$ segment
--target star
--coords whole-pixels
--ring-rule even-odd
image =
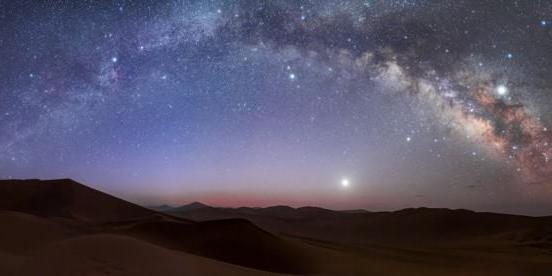
[[[349,179],[345,178],[343,178],[340,183],[342,187],[346,188],[350,186],[350,182]]]
[[[501,96],[503,96],[507,95],[508,91],[507,87],[503,85],[498,85],[496,89],[496,93]]]

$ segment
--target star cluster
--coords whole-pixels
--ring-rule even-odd
[[[141,203],[179,203],[196,200],[225,205],[309,204],[335,208],[392,209],[423,205],[538,214],[547,211],[552,179],[552,104],[550,75],[552,68],[552,4],[546,1],[417,1],[413,0],[317,1],[17,1],[0,3],[0,57],[5,63],[0,69],[0,178],[71,177]],[[344,192],[341,179],[355,183]]]

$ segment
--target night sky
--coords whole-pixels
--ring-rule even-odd
[[[552,213],[552,81],[552,1],[418,1],[412,0],[300,1],[0,1],[0,178],[73,178],[91,186],[141,204],[180,204],[195,201],[224,206],[313,205],[337,209],[391,210],[419,206],[458,208],[539,215]]]

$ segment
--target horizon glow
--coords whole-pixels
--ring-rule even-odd
[[[552,10],[552,3],[531,0],[524,3],[436,1],[335,1],[170,1],[51,2],[47,3],[12,1],[0,4],[0,58],[6,62],[0,69],[0,178],[72,178],[96,188],[142,204],[179,204],[195,201],[227,206],[312,205],[335,209],[388,210],[420,206],[458,208],[528,214],[546,214],[552,207],[552,161],[551,105],[552,36],[542,12]]]

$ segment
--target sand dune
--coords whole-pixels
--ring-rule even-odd
[[[219,268],[225,273],[260,273],[261,271],[239,268],[233,264],[270,271],[289,273],[300,273],[311,272],[309,256],[302,248],[309,245],[297,245],[261,229],[246,220],[226,220],[204,223],[197,223],[156,212],[94,190],[70,180],[60,180],[48,181],[31,180],[27,181],[0,181],[1,198],[0,211],[0,223],[7,226],[0,229],[0,252],[6,255],[1,265],[1,271],[21,271],[22,275],[31,275],[41,270],[46,275],[72,275],[83,272],[134,275],[138,271],[144,275],[160,275],[152,272],[158,271],[163,275],[179,275],[190,272],[195,275],[203,275],[202,271],[211,272],[196,265],[214,262],[207,267]],[[118,272],[109,268],[110,264],[92,263],[87,259],[104,256],[108,259],[113,259],[112,251],[124,255],[128,255],[129,259],[117,259],[118,267],[124,267],[137,261],[147,268],[126,268]],[[181,268],[178,264],[187,264],[176,260],[175,254],[184,254],[191,263],[190,267]],[[167,255],[164,262],[151,264],[152,268],[148,270],[148,258],[164,259],[160,255]],[[190,253],[200,261],[191,260]]]
[[[294,208],[283,206],[264,208],[216,208],[197,203],[167,210],[167,214],[147,209],[84,186],[71,180],[48,181],[28,180],[24,181],[0,181],[0,275],[268,275],[278,273],[324,275],[549,275],[552,270],[552,225],[550,217],[532,217],[473,212],[465,210],[431,209],[426,208],[410,209],[393,212],[371,212],[363,211],[343,212],[314,207]]]
[[[12,268],[13,275],[65,275],[69,276],[78,275],[258,275],[260,272],[180,252],[170,250],[128,237],[102,234],[74,238],[52,243],[45,247],[30,253],[18,266]]]
[[[347,212],[335,211],[314,207],[295,208],[280,206],[264,208],[220,208],[205,206],[200,208],[189,208],[182,206],[165,211],[173,215],[198,221],[203,221],[238,218],[247,219],[264,228],[277,233],[329,241],[358,244],[384,243],[415,244],[420,241],[423,245],[429,240],[433,243],[486,238],[501,238],[507,240],[526,241],[535,240],[552,243],[552,219],[548,217],[535,217],[456,210],[424,208],[408,209],[392,212]],[[326,231],[319,231],[322,227]]]
[[[166,212],[193,220],[204,221],[237,218],[246,219],[274,233],[294,237],[308,244],[330,249],[343,254],[335,257],[323,270],[338,274],[348,271],[355,275],[373,274],[400,275],[548,275],[552,270],[552,223],[549,217],[535,217],[475,212],[467,210],[434,209],[428,208],[407,209],[394,212],[371,212],[363,211],[347,212],[335,211],[314,207],[293,208],[282,206],[263,208],[221,208],[206,206],[200,208],[196,208],[178,207]]]
[[[221,220],[190,224],[184,224],[163,219],[156,221],[148,221],[141,223],[135,223],[126,228],[119,228],[118,232],[157,244],[164,247],[187,252],[227,262],[269,271],[285,273],[305,273],[315,271],[308,265],[313,261],[305,248],[263,230],[246,220],[241,219]]]
[[[73,218],[82,221],[89,221],[94,223],[111,221],[153,215],[153,211],[90,188],[74,181],[69,179],[43,181],[37,180],[6,180],[0,181],[0,209],[16,211],[28,213],[46,217],[58,217]]]
[[[73,231],[53,221],[27,214],[9,211],[0,211],[0,220],[1,224],[0,231],[0,250],[5,252],[14,253],[24,252],[47,244],[51,242],[65,239],[77,235]]]

